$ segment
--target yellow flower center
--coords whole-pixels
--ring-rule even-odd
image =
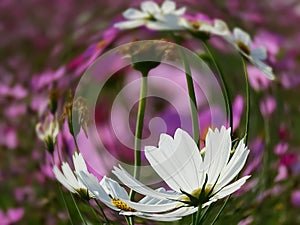
[[[199,21],[191,21],[190,23],[193,28],[197,30],[200,28],[201,24]]]
[[[112,197],[111,202],[115,207],[116,207],[122,210],[127,211],[134,212],[137,211],[127,205],[126,203],[121,200],[113,198]]]
[[[205,186],[204,194],[202,194],[202,188],[198,188],[194,190],[190,193],[191,196],[197,199],[198,204],[202,204],[208,201],[209,193],[210,193],[212,189],[212,185],[209,184]],[[181,196],[179,199],[180,201],[190,203],[191,205],[195,205],[195,203],[193,199],[190,199],[190,197],[186,195],[185,196]]]
[[[237,41],[236,45],[237,43],[237,45],[240,49],[242,51],[247,55],[250,55],[251,52],[248,46],[244,43],[240,41]]]

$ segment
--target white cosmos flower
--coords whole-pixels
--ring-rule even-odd
[[[142,218],[160,221],[173,221],[181,219],[180,215],[175,213],[167,215],[157,214],[156,212],[166,211],[174,209],[179,203],[172,200],[167,199],[155,198],[147,196],[143,198],[138,202],[134,202],[130,201],[127,191],[122,187],[115,181],[111,179],[104,176],[100,183],[97,178],[91,174],[86,173],[82,171],[80,173],[80,178],[89,190],[93,193],[95,197],[105,204],[105,205],[114,210],[119,212],[119,214],[127,216],[137,216]],[[152,191],[159,193],[165,194],[172,195],[173,191],[167,191],[163,188],[161,188]]]
[[[93,194],[87,190],[86,186],[83,184],[79,178],[80,171],[82,171],[86,173],[89,173],[85,162],[81,154],[82,153],[79,153],[75,152],[73,156],[73,162],[75,169],[73,172],[70,166],[67,162],[63,162],[62,165],[62,173],[55,164],[54,168],[53,166],[53,171],[57,180],[63,185],[71,192],[77,194],[81,197],[85,199],[95,198]]]
[[[52,114],[48,114],[43,121],[39,122],[36,126],[36,133],[40,140],[44,141],[44,142],[50,151],[53,152],[54,148],[54,145],[56,141],[56,138],[59,132],[59,125],[57,120]]]
[[[234,28],[233,33],[233,34],[228,35],[225,39],[229,42],[246,58],[265,74],[268,79],[272,80],[276,79],[273,73],[272,68],[263,62],[263,61],[267,59],[267,55],[266,48],[262,46],[261,46],[257,48],[252,48],[252,42],[249,34],[239,28]]]
[[[213,24],[209,23],[210,22],[200,21],[201,20],[196,21],[182,20],[182,25],[187,29],[193,32],[201,32],[209,34],[217,35],[222,36],[227,35],[229,34],[229,30],[227,24],[223,21],[219,19],[215,19]]]
[[[123,14],[127,21],[116,23],[114,27],[121,29],[129,29],[136,28],[141,26],[145,26],[150,29],[155,30],[182,30],[185,28],[181,24],[182,18],[179,16],[185,13],[185,7],[176,10],[176,3],[172,1],[167,0],[163,2],[161,7],[156,3],[152,1],[146,1],[141,4],[141,10],[130,8],[126,10]]]
[[[229,195],[238,190],[246,181],[251,176],[245,176],[233,182],[232,181],[242,169],[246,161],[249,151],[242,139],[239,143],[232,156],[229,155],[232,149],[231,143],[230,130],[222,127],[220,131],[216,128],[213,132],[210,128],[206,137],[205,156],[202,156],[196,144],[189,134],[181,129],[176,130],[174,138],[166,134],[161,134],[158,147],[150,146],[145,147],[145,151],[146,157],[153,168],[157,173],[175,193],[170,194],[166,193],[159,193],[144,185],[134,178],[121,167],[117,168],[115,167],[113,172],[123,183],[139,193],[143,193],[156,198],[165,198],[172,199],[183,202],[178,206],[187,206],[176,210],[172,212],[177,216],[183,216],[191,214],[195,212],[200,204],[205,207],[216,201]],[[185,209],[185,211],[178,211],[181,209]]]

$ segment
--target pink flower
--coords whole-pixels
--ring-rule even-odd
[[[284,180],[288,177],[288,168],[284,165],[280,165],[278,169],[278,173],[276,177],[275,178],[275,182],[278,182]]]
[[[267,96],[266,98],[261,101],[260,106],[260,110],[263,116],[267,118],[268,117],[270,117],[275,110],[277,105],[276,100],[271,96]]]
[[[22,208],[11,208],[13,209],[9,209],[5,214],[4,212],[0,210],[0,225],[9,225],[18,222],[23,218],[24,214],[24,209]]]
[[[293,205],[300,208],[300,190],[296,190],[292,192],[291,197],[291,201]]]
[[[238,127],[240,123],[241,118],[244,110],[244,100],[242,96],[240,95],[238,95],[235,99],[232,106],[233,108],[233,131],[235,131]]]
[[[282,155],[286,153],[288,149],[289,146],[288,143],[284,142],[280,142],[275,146],[274,153],[277,155]]]
[[[249,81],[252,88],[257,91],[264,90],[268,88],[270,86],[271,82],[269,79],[264,76],[262,71],[261,71],[257,68],[255,66],[249,65],[247,68],[249,76]]]

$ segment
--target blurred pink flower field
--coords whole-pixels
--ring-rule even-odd
[[[0,225],[21,224],[107,224],[236,224],[240,225],[261,224],[295,225],[300,223],[300,106],[299,102],[300,78],[300,35],[299,31],[300,3],[296,0],[284,1],[192,0],[168,1],[105,1],[39,0],[15,1],[1,0],[0,5],[0,109],[0,191]]]

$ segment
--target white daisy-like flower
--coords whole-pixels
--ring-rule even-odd
[[[178,206],[186,210],[175,215],[184,216],[194,213],[199,205],[205,207],[216,201],[229,195],[238,190],[246,181],[251,176],[245,176],[233,182],[232,181],[242,169],[246,161],[249,151],[242,139],[238,144],[231,157],[232,145],[230,134],[230,129],[222,127],[220,131],[216,128],[213,132],[210,128],[206,137],[206,143],[204,157],[201,154],[196,144],[190,135],[181,129],[176,130],[174,138],[166,134],[161,134],[159,142],[159,147],[149,146],[145,147],[145,154],[150,164],[157,173],[175,193],[171,195],[167,195],[167,193],[159,193],[144,185],[134,178],[121,167],[115,168],[113,172],[123,183],[137,192],[146,194],[149,196],[157,198],[166,198],[175,200],[179,202]]]
[[[48,114],[43,121],[39,122],[36,126],[36,133],[40,140],[42,140],[46,145],[51,152],[54,150],[54,145],[56,142],[56,138],[59,132],[59,125],[57,120],[52,114]]]
[[[62,173],[55,164],[54,168],[53,166],[53,171],[57,180],[63,185],[71,192],[77,194],[84,199],[88,199],[96,197],[92,193],[88,191],[86,186],[83,184],[79,178],[80,176],[80,172],[82,171],[86,173],[89,173],[85,162],[81,154],[82,153],[79,153],[75,152],[73,156],[73,162],[75,169],[73,172],[70,166],[67,162],[63,162],[62,165]]]
[[[94,195],[98,199],[102,202],[107,206],[112,209],[119,212],[119,214],[127,216],[136,216],[147,219],[161,221],[173,221],[181,219],[180,215],[177,213],[167,214],[159,214],[155,212],[163,212],[174,209],[179,203],[172,200],[159,198],[159,199],[148,196],[144,197],[138,202],[134,202],[130,201],[127,191],[115,181],[105,176],[102,179],[100,183],[97,178],[91,174],[88,174],[82,171],[79,173],[81,174],[80,178],[86,186]],[[152,191],[159,193],[168,195],[173,196],[173,191],[167,191],[163,188],[161,188]],[[181,209],[180,211],[185,211]]]
[[[130,29],[145,26],[149,29],[156,30],[182,30],[185,28],[181,24],[182,19],[180,16],[185,13],[185,7],[179,8],[181,9],[176,9],[176,3],[172,1],[167,0],[162,3],[161,7],[156,3],[152,1],[146,1],[141,4],[141,10],[130,8],[126,10],[123,14],[127,21],[117,23],[113,26],[120,29]]]
[[[272,80],[276,79],[273,73],[272,68],[263,62],[263,61],[267,59],[267,52],[265,47],[261,46],[257,48],[252,48],[252,43],[250,35],[241,29],[239,28],[234,28],[233,33],[225,37],[225,39],[229,42],[247,59],[252,63],[260,70],[265,74],[268,79]]]
[[[229,30],[227,24],[223,21],[219,19],[215,19],[213,23],[214,24],[209,23],[209,22],[197,20],[198,21],[192,21],[185,19],[187,20],[182,20],[182,25],[187,29],[193,32],[196,32],[207,33],[209,36],[210,34],[215,35],[222,36],[227,35],[229,34]]]

